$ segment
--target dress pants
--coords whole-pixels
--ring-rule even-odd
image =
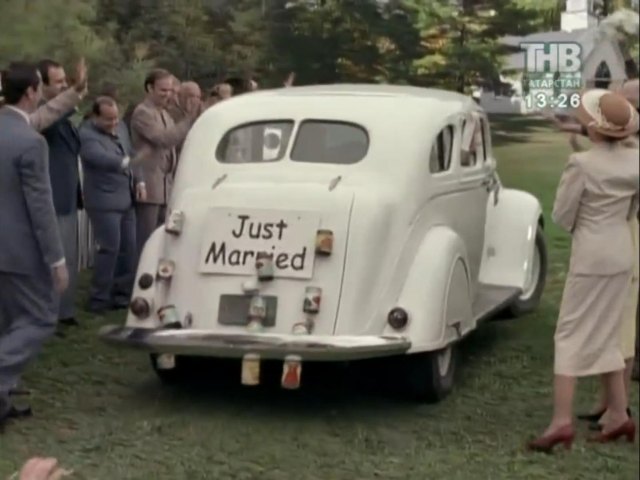
[[[166,205],[143,203],[136,204],[137,238],[138,258],[141,256],[144,246],[149,238],[156,229],[164,223],[166,212]]]
[[[28,363],[36,357],[45,341],[54,334],[57,322],[57,304],[54,292],[51,273],[47,267],[43,265],[42,272],[36,274],[28,275],[4,272],[0,272],[0,306],[5,316],[6,327],[0,334],[0,406],[9,404],[8,397],[9,390],[13,389],[20,381],[20,377]]]
[[[79,236],[78,233],[78,211],[74,210],[72,213],[64,215],[57,215],[57,221],[69,275],[69,288],[61,295],[57,295],[57,303],[58,319],[69,319],[75,317],[75,305],[77,289]]]
[[[97,247],[94,259],[92,283],[91,282],[89,306],[91,310],[102,310],[117,306],[125,305],[129,302],[133,286],[137,261],[136,230],[136,216],[133,207],[123,211],[88,211]]]

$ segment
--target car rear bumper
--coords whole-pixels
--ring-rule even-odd
[[[262,359],[283,359],[289,355],[297,355],[307,361],[346,361],[404,354],[410,349],[411,343],[407,338],[399,336],[333,336],[258,334],[235,334],[213,333],[207,330],[189,330],[145,329],[117,326],[104,326],[98,335],[107,343],[155,353],[165,353],[177,355],[233,358],[240,358],[249,353],[259,354]]]

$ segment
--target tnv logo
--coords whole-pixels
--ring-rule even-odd
[[[525,50],[525,68],[527,72],[534,73],[558,72],[567,74],[580,72],[582,65],[582,48],[579,43],[571,42],[550,42],[530,43],[520,43],[520,48]]]

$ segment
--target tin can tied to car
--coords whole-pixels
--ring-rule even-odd
[[[165,328],[182,328],[182,325],[178,311],[175,305],[167,305],[160,308],[157,313],[160,320]]]
[[[179,235],[182,231],[184,223],[184,213],[179,210],[173,210],[167,217],[165,223],[165,231],[174,235]]]
[[[332,231],[327,229],[318,230],[316,238],[316,245],[315,247],[316,251],[319,255],[328,256],[332,254],[333,248],[334,239]]]
[[[248,315],[249,322],[248,327],[249,329],[254,331],[259,330],[263,327],[263,323],[266,318],[266,310],[267,308],[265,299],[259,295],[254,295],[250,301]]]
[[[315,314],[319,313],[320,309],[322,293],[322,289],[318,287],[306,287],[305,291],[305,295],[303,307],[303,312],[311,314]]]
[[[247,354],[243,357],[242,364],[241,379],[241,383],[246,386],[256,386],[260,384],[260,356],[257,354]]]
[[[256,255],[256,267],[258,279],[262,281],[269,281],[274,279],[274,271],[273,254],[266,252],[258,252]]]
[[[300,356],[294,355],[289,355],[284,359],[283,372],[281,386],[286,389],[293,390],[300,388],[301,381],[302,359]]]

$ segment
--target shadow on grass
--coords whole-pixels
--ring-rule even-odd
[[[175,385],[163,384],[151,374],[148,381],[133,387],[130,400],[145,406],[151,400],[162,399],[162,407],[174,411],[188,411],[192,414],[206,416],[212,411],[244,410],[253,415],[310,418],[327,415],[338,411],[342,414],[356,413],[361,416],[372,417],[390,413],[401,416],[415,415],[415,409],[406,407],[413,405],[421,411],[421,415],[437,414],[438,404],[426,404],[407,395],[402,384],[403,367],[406,357],[400,357],[344,363],[302,363],[302,387],[295,391],[281,389],[280,384],[282,369],[282,361],[264,361],[261,366],[261,385],[256,387],[245,387],[240,384],[241,364],[240,360],[223,360],[199,359],[188,364],[188,373]],[[490,356],[503,335],[509,335],[498,323],[489,321],[459,344],[458,370],[453,396],[459,388],[463,388],[468,378],[473,378],[474,364],[486,356]]]

